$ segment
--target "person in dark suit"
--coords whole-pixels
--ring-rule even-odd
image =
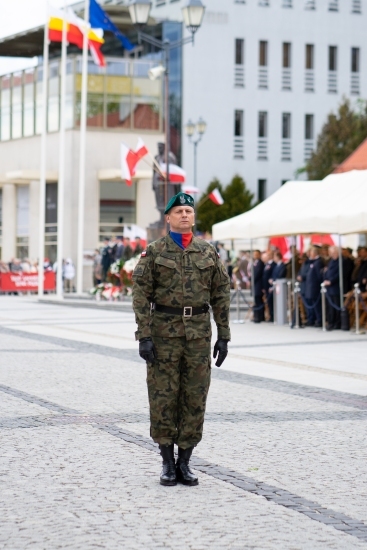
[[[104,246],[102,252],[101,264],[102,266],[102,279],[104,283],[107,279],[107,276],[110,266],[113,262],[113,250],[110,244],[110,240],[106,237],[104,240]]]
[[[272,277],[270,278],[269,282],[271,286],[269,290],[269,298],[268,302],[270,308],[273,314],[274,308],[274,288],[275,290],[274,284],[277,279],[282,279],[286,278],[286,274],[287,268],[283,261],[283,257],[280,251],[276,251],[274,254],[274,265],[272,273]]]
[[[116,240],[117,241],[115,245],[113,250],[114,254],[114,260],[117,261],[122,259],[124,251],[123,237],[122,236],[118,236]]]
[[[316,247],[312,247],[310,253],[309,269],[306,276],[305,295],[308,313],[308,319],[307,326],[321,327],[322,321],[322,312],[320,294],[320,286],[323,281],[323,262],[319,255],[319,249]]]
[[[324,275],[324,283],[327,288],[327,292],[329,300],[338,307],[340,308],[340,287],[339,280],[340,282],[339,273],[339,250],[337,246],[332,246],[329,251],[330,259]],[[331,304],[327,303],[327,313],[328,325],[327,330],[341,329],[340,311],[336,310]]]
[[[300,291],[302,302],[302,313],[304,318],[302,322],[307,324],[308,318],[308,312],[305,306],[306,280],[308,271],[310,266],[309,251],[303,256],[301,267],[297,276],[297,280],[300,284]]]
[[[353,288],[352,281],[352,276],[355,264],[354,259],[352,255],[352,250],[348,248],[342,248],[343,264],[343,290],[344,294],[348,293]]]
[[[264,265],[264,269],[262,278],[263,290],[264,295],[268,305],[270,318],[269,318],[268,322],[274,322],[273,309],[273,303],[272,294],[270,291],[272,285],[269,280],[272,280],[274,268],[275,268],[276,264],[273,259],[273,253],[270,251],[265,253],[266,257],[266,261]]]
[[[133,256],[133,250],[130,243],[130,238],[126,237],[124,240],[124,248],[125,246],[123,253],[123,260],[126,261],[130,260]]]
[[[253,254],[253,261],[252,272],[253,278],[253,288],[255,305],[254,312],[254,322],[259,323],[264,320],[264,310],[263,303],[262,280],[264,268],[264,264],[261,259],[261,253],[259,250],[255,250]]]
[[[135,239],[135,245],[134,256],[136,256],[141,255],[141,254],[144,250],[143,246],[141,244],[141,240],[139,236],[136,236]]]

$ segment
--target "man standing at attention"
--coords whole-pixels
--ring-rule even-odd
[[[143,253],[133,275],[133,305],[138,327],[136,338],[139,342],[139,354],[147,363],[147,380],[150,409],[151,437],[159,446],[163,462],[163,467],[160,479],[161,485],[176,485],[177,481],[187,485],[198,485],[198,477],[190,470],[189,461],[194,447],[201,441],[206,403],[211,377],[211,361],[210,357],[211,327],[209,309],[211,305],[218,333],[213,357],[217,358],[216,366],[220,367],[227,356],[230,337],[229,321],[230,283],[226,270],[219,258],[214,247],[203,240],[194,237],[192,231],[195,221],[194,200],[190,195],[180,192],[169,201],[165,209],[166,220],[170,227],[169,234],[150,244]],[[177,465],[174,456],[174,443],[178,446]]]

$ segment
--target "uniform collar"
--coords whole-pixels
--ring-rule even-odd
[[[165,238],[167,251],[174,252],[181,251],[179,252],[192,251],[199,251],[201,250],[198,243],[198,239],[193,235],[193,237],[191,242],[188,247],[184,250],[177,245],[170,236],[168,233]]]

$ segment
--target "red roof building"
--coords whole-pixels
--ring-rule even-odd
[[[353,170],[367,170],[367,139],[365,139],[356,150],[343,161],[332,173],[334,174],[346,172]]]

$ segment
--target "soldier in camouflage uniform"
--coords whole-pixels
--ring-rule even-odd
[[[195,214],[193,197],[181,192],[168,202],[165,211],[170,228],[168,235],[150,244],[143,253],[133,275],[133,305],[138,327],[136,338],[139,342],[139,354],[147,361],[147,381],[150,409],[151,437],[159,444],[163,461],[163,468],[160,481],[164,485],[174,485],[179,481],[187,485],[197,485],[199,481],[189,467],[189,461],[194,447],[201,441],[205,409],[211,374],[210,346],[211,342],[211,326],[209,310],[211,305],[218,333],[213,355],[218,358],[215,366],[221,366],[228,353],[227,346],[230,339],[229,319],[230,289],[229,277],[213,246],[203,240],[193,237],[192,230]],[[174,444],[178,445],[178,459],[176,465],[174,458]]]

